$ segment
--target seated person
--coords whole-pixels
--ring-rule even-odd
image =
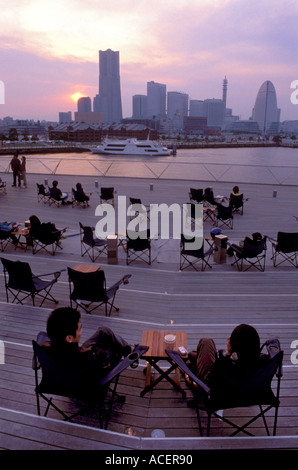
[[[66,200],[68,196],[68,194],[67,193],[63,193],[58,187],[58,181],[56,180],[54,180],[52,184],[52,188],[50,188],[49,193],[50,191],[50,196],[54,199],[58,201],[62,200],[62,204],[66,204],[67,203]]]
[[[82,187],[81,183],[77,183],[76,186],[76,197],[77,201],[82,202],[88,202],[90,199],[90,197],[86,195]]]
[[[58,230],[54,224],[50,222],[46,223],[42,223],[37,216],[33,215],[29,219],[30,223],[30,227],[28,237],[29,240],[36,238],[43,242],[47,240],[51,243],[54,241],[59,242],[61,235],[61,230]]]
[[[230,194],[233,194],[235,196],[240,196],[239,189],[239,188],[236,184],[233,188],[233,193]]]
[[[262,233],[256,232],[252,234],[252,238],[246,237],[244,241],[240,242],[239,245],[235,244],[231,244],[227,251],[228,256],[233,256],[235,250],[240,256],[243,251],[244,243],[248,242],[250,246],[259,245],[263,238],[261,234]]]
[[[105,327],[100,328],[88,339],[80,346],[79,344],[82,332],[82,325],[80,321],[80,313],[75,309],[68,307],[62,307],[52,311],[47,322],[47,331],[48,339],[40,344],[46,349],[47,353],[56,360],[66,363],[70,367],[78,368],[83,367],[90,368],[90,372],[96,372],[96,377],[101,378],[120,361],[123,356],[127,356],[131,351],[131,348],[123,338],[113,333],[113,331]]]
[[[214,390],[223,390],[225,384],[234,378],[238,378],[245,377],[256,372],[265,362],[268,356],[260,354],[260,339],[257,331],[252,326],[244,324],[239,324],[233,331],[227,342],[227,353],[217,352],[213,339],[209,338],[202,338],[199,342],[196,351],[189,353],[190,367],[197,377]],[[187,376],[185,380],[190,380]]]

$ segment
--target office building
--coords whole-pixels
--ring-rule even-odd
[[[267,80],[261,86],[259,90],[257,95],[253,112],[252,120],[258,122],[261,133],[263,134],[267,133],[270,128],[272,128],[272,123],[278,123],[280,119],[280,111],[277,106],[277,98],[275,89],[271,81]]]
[[[223,128],[225,119],[225,106],[223,100],[217,99],[206,99],[203,103],[203,113],[206,118],[207,116],[207,126],[210,127],[218,127]]]
[[[166,116],[166,85],[158,83],[152,81],[147,83],[147,107],[148,117],[150,118],[154,117],[156,119],[164,119]]]
[[[139,94],[133,96],[133,100],[132,105],[133,111],[132,118],[135,119],[142,119],[147,117],[147,97],[148,96]]]
[[[120,83],[119,51],[113,51],[109,49],[105,51],[99,51],[99,86],[98,111],[103,113],[104,121],[106,123],[120,122],[122,119],[122,107]]]
[[[71,111],[67,112],[59,112],[59,123],[64,123],[71,122],[72,120],[72,115]]]
[[[82,97],[78,99],[77,106],[77,111],[80,112],[90,112],[92,111],[91,106],[91,101],[90,97]]]
[[[190,100],[189,103],[189,116],[192,117],[205,117],[204,114],[203,100]]]
[[[167,117],[172,120],[173,124],[173,129],[177,131],[183,130],[184,126],[184,117],[188,116],[188,101],[189,99],[188,94],[179,92],[168,92],[167,97]]]

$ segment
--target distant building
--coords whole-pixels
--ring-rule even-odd
[[[184,118],[184,129],[186,134],[195,134],[204,135],[208,133],[207,122],[207,118],[205,117],[191,116],[187,116],[185,117]]]
[[[96,112],[100,112],[99,109],[99,95],[97,94],[93,99],[93,111]]]
[[[68,112],[59,112],[59,123],[64,123],[71,122],[72,120],[72,112],[70,111]]]
[[[189,103],[189,116],[192,117],[205,117],[204,114],[203,100],[190,100]]]
[[[168,92],[167,97],[167,115],[168,119],[171,119],[173,123],[173,127],[174,131],[179,131],[183,130],[184,126],[184,117],[188,115],[188,104],[189,96],[185,93],[177,92],[171,91],[173,92]]]
[[[142,119],[147,117],[148,116],[147,107],[147,96],[145,95],[138,94],[133,96],[132,107],[133,111],[132,118],[135,119]]]
[[[203,112],[205,117],[207,117],[207,123],[208,127],[218,127],[223,128],[225,119],[225,106],[223,101],[219,99],[206,99],[203,103]]]
[[[79,122],[77,123],[83,122],[89,124],[102,124],[103,122],[103,113],[99,112],[75,112],[75,122]]]
[[[92,111],[91,106],[91,101],[90,97],[82,97],[78,99],[77,106],[77,111],[80,112],[90,112]]]
[[[252,120],[258,122],[260,130],[262,134],[266,134],[269,130],[272,123],[278,123],[280,120],[280,111],[277,106],[277,98],[275,89],[271,81],[268,80],[263,83],[260,88],[257,95],[252,115]]]
[[[260,134],[260,130],[259,126],[257,122],[252,120],[238,120],[233,122],[227,127],[227,131],[230,133],[237,134],[237,135],[244,134],[249,134],[256,135]]]
[[[298,136],[298,120],[286,120],[288,121],[283,121],[281,124],[281,132],[289,136],[296,135]]]
[[[154,116],[158,119],[164,119],[166,116],[166,85],[158,83],[152,81],[147,83],[147,107],[148,117],[151,118]]]
[[[99,111],[103,113],[104,121],[106,123],[121,122],[122,118],[122,107],[120,83],[119,51],[113,51],[109,49],[105,51],[99,51],[99,97],[98,101],[99,107]]]

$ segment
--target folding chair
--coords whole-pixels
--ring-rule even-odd
[[[226,207],[220,204],[217,204],[217,212],[215,215],[215,221],[214,225],[219,226],[225,226],[231,229],[233,229],[233,210],[231,206]]]
[[[40,346],[37,341],[32,341],[34,355],[32,364],[35,374],[35,391],[37,406],[37,413],[41,416],[41,406],[40,399],[43,399],[47,405],[44,414],[46,417],[50,408],[55,410],[67,421],[72,422],[75,417],[82,415],[88,410],[95,408],[98,412],[99,420],[99,426],[106,429],[108,425],[114,403],[124,404],[126,397],[118,395],[116,390],[121,373],[130,366],[133,366],[144,353],[148,350],[147,346],[138,345],[128,356],[123,358],[120,362],[101,379],[97,379],[86,367],[71,367],[62,361],[58,361],[51,357],[45,348]],[[65,399],[60,404],[59,399],[60,396],[72,399],[72,406],[75,406],[75,411],[65,410]],[[106,414],[105,424],[103,419],[105,404],[110,392],[111,392],[108,402],[108,407]]]
[[[3,222],[0,222],[0,247],[2,252],[5,250],[6,246],[10,243],[15,243],[15,241],[12,232],[14,231],[14,227],[12,223]]]
[[[12,303],[23,304],[24,300],[31,296],[33,305],[35,306],[35,296],[42,298],[40,308],[46,300],[53,301],[56,305],[58,302],[51,294],[50,292],[53,286],[58,280],[63,270],[39,275],[37,276],[32,273],[30,265],[28,263],[19,261],[12,261],[4,258],[0,258],[4,268],[4,276],[7,302],[9,302],[9,292],[13,297]],[[43,278],[48,276],[54,276],[53,279],[47,280]]]
[[[30,227],[29,236],[32,242],[32,253],[35,254],[43,250],[53,255],[54,256],[58,248],[62,250],[61,241],[66,228],[59,230],[51,222],[45,223],[41,223],[39,219],[35,216],[31,216],[29,219],[30,223]]]
[[[231,435],[234,436],[242,432],[250,436],[254,435],[245,429],[261,417],[267,434],[270,435],[269,429],[265,416],[271,409],[275,409],[273,429],[273,435],[276,435],[278,412],[280,402],[279,398],[282,369],[283,352],[280,348],[279,342],[276,338],[273,342],[275,346],[275,351],[271,350],[272,340],[265,343],[262,348],[267,347],[267,358],[264,365],[253,374],[245,377],[234,378],[230,381],[226,380],[222,389],[216,390],[211,389],[194,374],[177,351],[167,349],[166,351],[172,363],[177,365],[181,371],[189,377],[188,384],[193,394],[193,400],[190,405],[195,405],[201,437],[203,434],[203,430],[200,411],[204,411],[207,415],[207,436],[210,436],[211,418],[213,416],[236,429]],[[219,410],[253,407],[259,406],[259,412],[242,425],[235,423],[239,420],[233,411],[234,421],[232,421],[232,417],[228,419]],[[272,389],[272,380],[276,374],[277,379],[275,393]]]
[[[191,244],[196,242],[196,237],[189,238],[182,234],[181,233],[180,252],[180,272],[187,268],[191,267],[197,271],[200,270],[196,267],[201,263],[201,271],[205,270],[206,266],[213,267],[209,263],[209,259],[212,253],[213,253],[213,249],[211,248],[204,253],[204,241],[202,247],[198,249],[190,249],[185,245]]]
[[[218,203],[215,201],[214,197],[214,193],[212,189],[213,188],[206,188],[204,194],[204,205],[206,205],[208,207],[213,206],[217,206]]]
[[[127,231],[126,258],[126,263],[127,265],[131,264],[134,260],[140,260],[145,262],[151,266],[151,249],[150,230],[148,229],[147,231],[139,232]]]
[[[255,242],[248,237],[245,238],[243,246],[241,248],[234,245],[230,245],[234,251],[234,255],[235,261],[231,265],[237,264],[239,271],[246,271],[252,267],[254,267],[260,271],[264,272],[265,270],[266,252],[267,248],[266,243],[267,238],[265,235],[259,242]],[[248,262],[248,264],[245,268],[244,261]]]
[[[6,193],[6,181],[3,181],[1,177],[0,179],[0,192]]]
[[[244,207],[244,198],[243,194],[237,195],[236,195],[232,193],[230,195],[229,205],[232,207],[233,213],[238,213],[241,215],[243,215]]]
[[[84,273],[70,268],[68,268],[70,299],[71,307],[73,301],[78,309],[80,306],[86,313],[91,314],[96,309],[104,304],[105,306],[105,315],[110,317],[113,307],[116,311],[120,311],[114,304],[116,294],[119,289],[121,284],[128,284],[131,273],[124,276],[117,282],[107,289],[106,284],[106,280],[104,271],[100,270],[93,272]]]
[[[89,207],[89,198],[88,200],[80,193],[73,188],[72,189],[73,198],[72,203],[72,207],[78,206],[84,208]]]
[[[195,203],[200,203],[204,201],[204,194],[203,189],[198,189],[190,188],[189,194],[190,202]]]
[[[103,203],[108,203],[112,204],[113,207],[114,205],[114,187],[101,187],[100,199],[100,203],[105,202]]]
[[[267,238],[271,241],[272,247],[272,254],[273,266],[276,267],[287,261],[295,267],[298,268],[298,233],[278,232],[276,240],[270,237]]]
[[[82,258],[86,253],[92,262],[95,262],[102,253],[107,254],[107,240],[99,239],[96,236],[95,238],[93,233],[94,229],[89,226],[85,226],[79,221],[80,230],[81,246],[81,254]]]
[[[42,184],[35,183],[37,184],[37,198],[38,202],[50,203],[49,202],[49,197],[50,199],[49,192],[47,192],[45,186]]]
[[[140,198],[134,198],[130,197],[130,205],[134,205],[135,207],[136,215],[146,214],[148,220],[150,221],[150,208],[144,205],[141,200]],[[136,216],[131,216],[134,217]]]

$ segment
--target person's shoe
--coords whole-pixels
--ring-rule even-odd
[[[17,185],[13,184],[12,183],[12,187],[15,187]]]

